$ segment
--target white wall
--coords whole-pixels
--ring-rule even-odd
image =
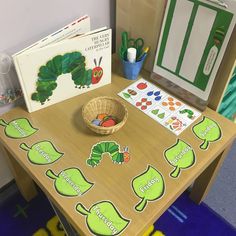
[[[87,14],[91,17],[92,29],[104,26],[114,26],[115,4],[115,0],[19,0],[0,0],[0,52],[4,52],[12,54],[45,36],[53,32],[82,15]]]
[[[4,52],[11,55],[47,35],[53,32],[77,18],[87,14],[91,17],[91,21],[92,29],[104,26],[112,27],[114,30],[115,14],[115,0],[0,0],[0,52]],[[0,150],[0,188],[12,179],[12,175],[7,167],[4,157]],[[8,106],[0,107],[0,115],[12,108],[12,104]]]

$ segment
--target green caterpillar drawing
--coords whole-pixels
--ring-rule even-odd
[[[113,141],[106,141],[95,144],[92,148],[91,151],[91,153],[89,159],[87,159],[87,164],[92,167],[94,167],[98,165],[101,162],[102,156],[105,153],[109,153],[111,158],[114,163],[122,164],[123,162],[127,163],[130,159],[130,156],[128,151],[128,147],[125,147],[123,151],[121,153],[120,150],[120,145]]]
[[[194,119],[195,118],[194,113],[192,110],[188,109],[186,109],[179,111],[180,114],[184,114],[187,113],[187,117],[190,119]]]
[[[36,92],[32,93],[31,99],[34,101],[40,102],[42,106],[46,100],[49,100],[49,97],[52,96],[54,90],[56,89],[57,85],[56,81],[59,75],[71,73],[71,77],[75,85],[75,87],[80,89],[86,86],[88,87],[92,84],[97,84],[101,79],[103,74],[103,70],[100,66],[102,57],[100,57],[98,66],[95,58],[94,60],[96,68],[86,70],[85,65],[86,67],[85,58],[81,53],[76,51],[76,52],[67,53],[63,55],[58,55],[54,57],[44,65],[39,68],[38,77],[36,84]]]

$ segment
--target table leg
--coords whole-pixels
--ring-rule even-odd
[[[50,199],[48,199],[50,203],[54,210],[54,211],[59,219],[61,224],[62,224],[63,228],[66,233],[67,236],[82,236],[82,234],[77,233],[70,223],[68,222],[66,218],[59,210],[52,202]]]
[[[20,192],[27,202],[28,201],[29,201],[37,195],[37,190],[35,184],[31,178],[28,174],[20,165],[14,158],[9,151],[5,148],[1,146],[3,153],[6,157],[9,165],[9,167],[13,175]]]
[[[232,143],[231,143],[205,170],[202,173],[195,181],[192,187],[190,195],[190,199],[194,201],[195,203],[199,204],[203,201],[210,189],[223,162],[226,157],[231,149]]]

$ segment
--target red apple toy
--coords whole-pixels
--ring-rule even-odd
[[[101,123],[101,126],[104,127],[111,127],[115,125],[116,125],[116,121],[114,119],[110,118],[106,120]]]

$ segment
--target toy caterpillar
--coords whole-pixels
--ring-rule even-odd
[[[70,52],[72,53],[67,53],[63,55],[58,55],[54,57],[44,65],[39,68],[38,77],[36,84],[37,87],[35,92],[32,94],[31,99],[39,102],[43,105],[46,100],[49,100],[49,97],[52,96],[54,90],[56,89],[57,85],[56,81],[59,75],[71,73],[71,77],[74,82],[76,88],[84,88],[85,86],[89,87],[92,84],[97,84],[101,79],[103,74],[103,70],[100,66],[102,58],[102,56],[99,60],[99,66],[94,58],[95,67],[96,66],[93,70],[91,69],[86,70],[85,57],[79,52]]]
[[[120,152],[120,145],[113,141],[109,141],[111,142],[102,142],[98,143],[92,147],[91,152],[89,159],[87,159],[87,164],[92,167],[93,167],[97,166],[100,162],[104,153],[109,153],[111,158],[114,163],[116,163],[120,164],[124,162],[128,162],[130,158],[129,156],[128,147],[125,147],[123,152]]]

